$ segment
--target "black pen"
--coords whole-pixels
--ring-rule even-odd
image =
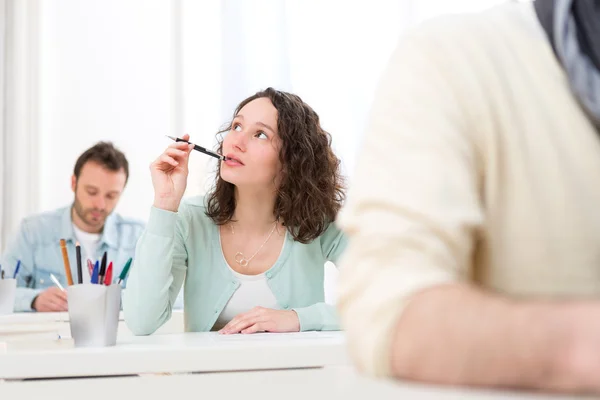
[[[107,263],[107,252],[105,251],[102,258],[99,272],[98,277],[98,284],[103,284],[106,271]]]
[[[77,274],[78,284],[82,284],[83,282],[82,266],[81,253],[81,248],[79,242],[76,242],[76,254]]]
[[[176,138],[171,136],[166,136],[176,142],[183,142],[194,145],[194,150],[196,150],[203,153],[216,158],[220,160],[225,161],[227,160],[227,157],[219,154],[200,146],[180,138]]]

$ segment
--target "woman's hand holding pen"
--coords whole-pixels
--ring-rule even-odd
[[[170,211],[177,212],[180,203],[186,188],[187,183],[189,155],[194,145],[183,142],[175,142],[168,146],[166,150],[150,165],[151,175],[155,194],[154,203],[154,207]],[[189,140],[189,135],[185,134],[181,139]]]

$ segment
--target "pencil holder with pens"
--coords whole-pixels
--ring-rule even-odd
[[[80,284],[67,286],[67,293],[71,335],[76,347],[104,347],[116,345],[121,299],[121,286],[117,284],[112,284],[108,286],[95,284]]]
[[[14,309],[14,305],[16,292],[16,279],[0,279],[0,315],[12,314]]]

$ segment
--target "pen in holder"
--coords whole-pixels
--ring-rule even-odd
[[[68,309],[69,313],[71,334],[76,347],[99,347],[114,346],[116,342],[121,298],[121,286],[114,284],[109,286],[93,284],[81,284],[67,287]]]
[[[0,315],[12,314],[14,310],[14,306],[16,291],[16,279],[0,279]]]

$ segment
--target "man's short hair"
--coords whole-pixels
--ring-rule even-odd
[[[110,142],[98,142],[98,143],[81,154],[77,160],[74,169],[74,174],[77,180],[80,177],[81,170],[86,163],[90,161],[96,162],[108,170],[116,172],[123,169],[126,175],[126,181],[128,180],[129,174],[128,162],[124,154],[119,150]]]

